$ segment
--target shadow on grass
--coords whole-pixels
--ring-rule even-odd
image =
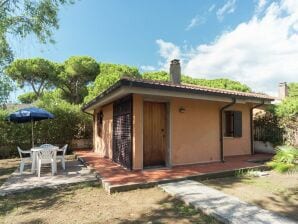
[[[120,219],[117,223],[124,224],[153,223],[151,224],[168,223],[187,223],[210,224],[216,224],[220,223],[213,218],[202,213],[196,209],[192,206],[185,205],[182,201],[176,199],[170,196],[169,196],[157,203],[161,206],[151,210],[143,214],[140,214],[138,218],[132,219]]]
[[[1,168],[0,166],[0,186],[8,179],[11,174],[15,171],[17,167]]]
[[[65,186],[60,186],[54,189],[50,188],[40,188],[31,190],[24,193],[18,193],[11,195],[4,196],[0,196],[0,217],[2,217],[18,208],[25,207],[27,208],[20,214],[30,213],[32,210],[36,211],[50,208],[57,203],[63,198],[73,195],[75,190],[78,189],[88,187],[101,187],[97,182],[86,182],[77,184]]]
[[[296,221],[298,221],[298,207],[297,203],[298,199],[298,187],[292,187],[294,188],[290,188],[285,191],[277,192],[279,193],[274,193],[273,196],[268,197],[266,201],[264,200],[253,200],[253,203],[256,204],[261,207],[266,207],[266,206],[269,202],[272,206],[277,207],[284,208],[276,213],[285,216]]]
[[[249,191],[256,189],[255,194],[260,194],[259,199],[251,198],[248,202],[259,206],[259,207],[270,210],[280,215],[296,221],[298,220],[298,207],[297,203],[298,199],[298,186],[286,187],[281,184],[285,177],[281,177],[285,174],[275,174],[275,176],[257,177],[250,177],[245,175],[207,180],[203,181],[202,183],[207,185],[213,187],[218,190],[222,190],[229,189],[229,192],[238,192],[238,196],[242,192],[244,195],[246,190]],[[296,178],[294,177],[288,176],[288,178]],[[280,177],[279,176],[283,179],[275,179]]]

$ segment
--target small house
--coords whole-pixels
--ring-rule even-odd
[[[93,126],[94,130],[93,139],[93,150],[101,156],[111,160],[130,170],[141,170],[147,168],[159,168],[202,163],[223,162],[227,156],[254,154],[253,133],[253,109],[270,103],[275,99],[265,94],[243,92],[185,84],[181,82],[181,70],[179,60],[172,60],[170,67],[170,82],[166,82],[124,77],[83,107],[83,111],[93,115]]]

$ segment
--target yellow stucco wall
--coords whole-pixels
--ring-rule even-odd
[[[218,161],[220,160],[219,129],[219,111],[221,107],[227,104],[222,102],[176,98],[171,98],[166,100],[169,105],[168,120],[171,129],[169,132],[169,145],[171,151],[168,155],[169,164],[173,166],[178,165]],[[246,104],[237,104],[227,110],[235,110],[242,111],[242,138],[224,138],[224,156],[250,154],[250,122],[249,114],[250,106]],[[143,104],[144,96],[133,93],[133,146],[132,150],[133,156],[133,170],[143,169]],[[96,113],[101,109],[95,110],[94,131],[94,151],[105,157],[112,158],[112,133],[113,105],[110,104],[101,108],[103,112],[103,129],[102,138],[99,137],[97,132]],[[185,108],[184,114],[178,111],[181,107]]]
[[[168,101],[169,105],[169,120],[171,129],[169,133],[171,150],[170,157],[170,164],[174,166],[178,165],[219,161],[220,159],[219,126],[219,109],[228,103],[211,101],[176,98],[172,98]],[[242,138],[224,138],[224,156],[250,154],[250,135],[249,112],[249,105],[245,104],[238,104],[228,109],[242,111]],[[133,159],[134,169],[142,169],[143,159],[143,97],[134,93],[133,111],[134,115],[133,116]],[[180,114],[179,110],[180,107],[185,108],[185,112]]]
[[[250,108],[251,106],[247,104],[236,104],[228,109],[228,110],[232,110],[241,111],[242,113],[242,137],[238,138],[233,138],[225,137],[224,140],[224,156],[241,155],[246,155],[251,153],[250,151],[251,149],[250,144],[251,146],[250,137]]]
[[[95,119],[94,120],[94,124],[93,128],[94,128],[93,134],[94,136],[94,151],[98,153],[103,157],[108,157],[106,158],[112,159],[112,145],[113,125],[113,104],[108,104],[110,105],[105,106],[100,109],[95,110],[94,115]],[[102,137],[99,136],[97,131],[97,114],[101,109],[103,113],[103,122]]]
[[[171,125],[172,129],[171,131],[172,161],[172,165],[178,165],[205,162],[219,161],[219,113],[220,103],[209,101],[173,98],[170,105],[171,111]],[[180,114],[179,110],[180,107],[185,108],[185,112]]]

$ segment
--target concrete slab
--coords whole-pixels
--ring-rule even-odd
[[[72,184],[82,182],[93,181],[97,180],[94,173],[92,173],[90,169],[87,168],[77,160],[71,161],[66,161],[66,169],[64,172],[61,168],[58,163],[58,172],[56,176],[52,176],[50,171],[51,171],[50,167],[46,167],[42,169],[41,176],[39,179],[36,174],[30,174],[30,167],[25,167],[27,168],[21,176],[18,169],[12,174],[0,188],[0,195],[3,196],[8,194],[12,194],[18,192],[22,192],[30,190],[36,188],[53,188],[62,185]]]
[[[212,216],[224,223],[243,224],[243,223],[266,224],[291,224],[298,223],[278,215],[272,212],[263,209],[257,206],[244,202],[237,198],[233,196],[231,196],[195,181],[189,180],[184,181],[176,182],[164,184],[159,185],[162,189],[171,195],[182,200],[187,204],[191,204],[191,205],[207,214]]]

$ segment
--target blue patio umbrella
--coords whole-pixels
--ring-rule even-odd
[[[16,123],[24,123],[31,122],[32,126],[32,147],[34,147],[34,130],[33,125],[34,127],[34,122],[37,121],[48,119],[53,119],[54,117],[54,115],[47,111],[36,107],[32,107],[28,108],[24,108],[10,114],[7,118],[8,121]]]

